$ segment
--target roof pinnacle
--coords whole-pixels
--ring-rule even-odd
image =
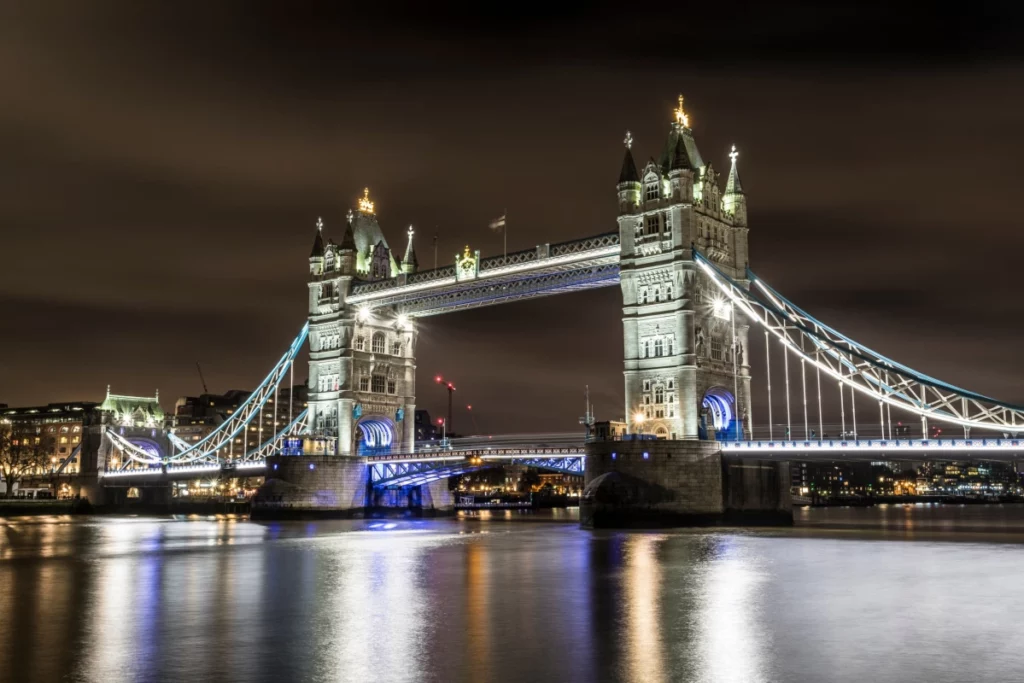
[[[685,128],[689,128],[689,123],[688,116],[685,112],[683,106],[684,99],[681,93],[678,97],[678,106],[674,111],[675,119],[675,123],[680,125]]]
[[[623,142],[628,151],[631,149],[633,141],[632,133],[627,129]]]

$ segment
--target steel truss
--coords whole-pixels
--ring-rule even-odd
[[[390,488],[419,485],[504,464],[516,464],[540,468],[569,474],[582,475],[584,471],[584,455],[558,456],[503,456],[485,455],[480,457],[449,456],[431,460],[423,459],[407,461],[394,461],[370,463],[370,478],[373,486],[379,488]]]
[[[275,394],[279,386],[288,376],[295,358],[301,349],[308,335],[309,327],[307,322],[285,353],[261,383],[231,417],[202,439],[194,444],[189,444],[171,435],[172,451],[178,451],[164,458],[154,456],[129,441],[114,428],[108,428],[105,435],[128,459],[147,466],[160,465],[178,465],[190,463],[218,463],[224,460],[233,439],[254,421],[259,424],[264,407]],[[249,451],[240,459],[245,460],[255,451]],[[287,429],[291,428],[299,420],[295,419]],[[281,437],[280,432],[271,439]]]
[[[369,308],[396,307],[399,312],[416,318],[450,311],[589,288],[612,285],[618,282],[618,267],[620,252],[618,232],[593,236],[568,242],[481,260],[476,277],[459,282],[453,266],[398,277],[387,280],[355,284],[346,300],[351,304],[365,306]]]
[[[937,380],[896,362],[854,341],[814,318],[783,297],[748,269],[747,278],[752,283],[749,289],[731,279],[707,258],[694,250],[694,259],[706,274],[730,300],[750,318],[786,346],[788,352],[809,363],[841,384],[884,404],[918,415],[922,419],[923,433],[927,437],[927,419],[963,426],[966,430],[977,428],[1015,434],[1024,430],[1024,408],[996,400]]]

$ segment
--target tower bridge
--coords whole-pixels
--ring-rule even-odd
[[[945,383],[879,354],[814,318],[761,280],[749,267],[747,206],[735,146],[729,154],[726,181],[700,153],[681,97],[658,154],[637,165],[628,132],[617,184],[617,229],[491,257],[465,246],[447,266],[420,271],[410,227],[400,261],[386,239],[368,188],[347,216],[341,241],[328,240],[318,220],[308,261],[308,321],[261,384],[230,419],[196,444],[169,437],[164,455],[141,447],[112,427],[105,429],[96,475],[103,486],[224,471],[266,473],[253,510],[329,510],[357,512],[385,498],[449,508],[452,496],[441,485],[447,477],[507,461],[585,474],[596,521],[604,508],[656,510],[671,516],[719,516],[730,510],[789,514],[786,462],[803,458],[842,457],[956,457],[1016,458],[1024,409]],[[538,435],[531,443],[513,439],[437,451],[418,448],[414,442],[417,325],[421,317],[604,286],[618,286],[622,294],[624,413],[634,435],[625,440],[588,440],[582,432],[557,443]],[[249,444],[250,426],[284,383],[293,384],[295,356],[308,343],[308,411],[287,410],[287,428]],[[920,440],[893,434],[892,411],[920,422]],[[930,423],[962,428],[964,439],[928,440]],[[767,398],[767,412],[755,416],[752,405],[752,369],[758,366],[757,387]],[[751,357],[751,328],[764,335],[764,366]],[[837,413],[840,434],[827,437],[825,413]],[[239,453],[232,446],[239,433],[247,438]]]

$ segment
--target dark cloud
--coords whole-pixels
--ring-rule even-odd
[[[466,243],[495,254],[502,242],[482,226],[507,208],[510,249],[615,230],[615,183],[624,129],[632,129],[640,158],[660,152],[676,93],[684,91],[702,154],[723,170],[729,144],[737,143],[751,210],[751,267],[791,299],[857,339],[934,375],[1009,399],[1024,399],[1015,341],[1024,330],[1015,262],[1024,242],[1019,225],[1017,160],[1024,154],[1024,68],[1020,63],[1019,9],[996,3],[924,11],[899,4],[735,3],[677,8],[657,16],[617,4],[503,5],[487,18],[448,13],[431,5],[347,4],[55,2],[10,4],[0,11],[0,149],[0,231],[0,401],[16,404],[99,398],[108,382],[123,391],[173,396],[199,390],[192,364],[199,359],[213,390],[254,385],[302,323],[306,303],[305,260],[318,214],[335,236],[361,187],[371,186],[385,231],[397,243],[409,223],[417,227],[420,264],[433,266],[432,234],[443,265]],[[620,299],[608,289],[423,320],[419,349],[419,403],[438,413],[446,401],[429,380],[438,371],[457,379],[460,404],[473,403],[480,430],[570,429],[582,409],[582,386],[589,384],[601,417],[619,417],[622,407]]]

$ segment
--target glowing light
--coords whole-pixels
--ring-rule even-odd
[[[717,297],[713,301],[713,314],[718,318],[725,320],[730,320],[731,314],[731,304],[723,298]]]
[[[683,103],[684,99],[681,93],[678,97],[678,106],[674,111],[676,123],[681,125],[686,128],[689,128],[688,115],[684,112]]]
[[[633,137],[628,129],[623,142],[627,149],[631,149],[633,141]]]
[[[646,419],[645,413],[639,411],[634,414],[633,419],[636,424],[640,425],[644,423]]]
[[[738,153],[734,144],[731,147],[731,151],[729,155],[728,155],[731,160],[731,163],[735,166],[738,157]]]
[[[364,305],[360,307],[357,311],[357,320],[362,323],[368,322],[371,316],[371,312],[369,306]]]
[[[398,327],[404,330],[408,330],[411,329],[411,321],[408,315],[404,314],[400,314],[396,320]]]
[[[364,195],[358,202],[358,207],[360,212],[366,214],[374,214],[374,202],[369,199],[369,189],[364,187]]]

